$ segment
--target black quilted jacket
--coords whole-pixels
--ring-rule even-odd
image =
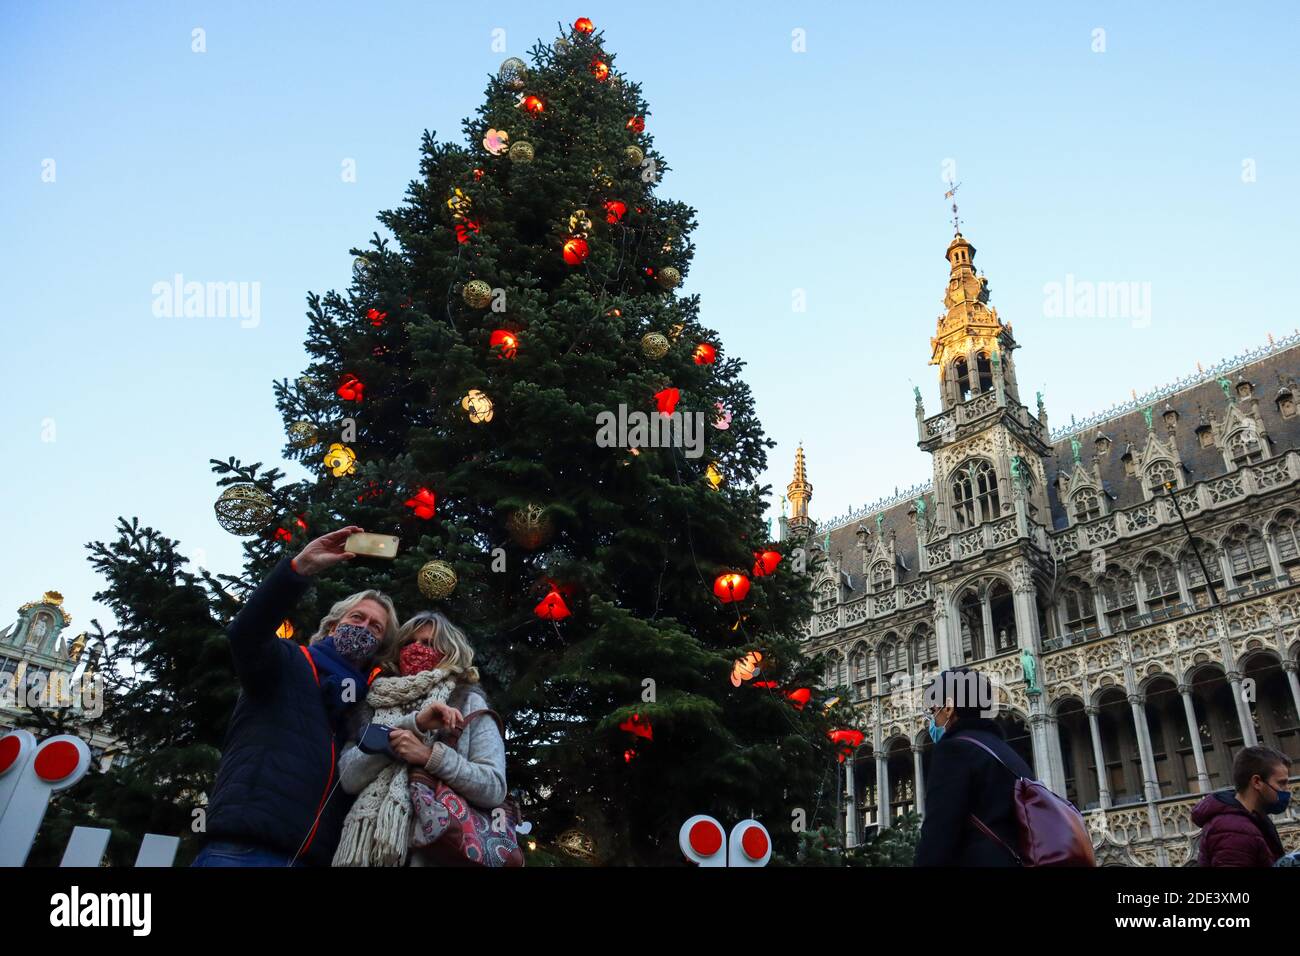
[[[234,840],[294,854],[306,843],[301,860],[311,865],[330,865],[350,799],[337,784],[335,740],[323,697],[307,657],[298,643],[277,637],[275,631],[310,585],[310,579],[295,573],[286,557],[254,592],[229,627],[228,634],[241,690],[224,742],[222,759],[208,805],[207,836],[210,840]],[[317,812],[331,789],[331,795],[316,825]]]

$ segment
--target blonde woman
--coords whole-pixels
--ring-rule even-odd
[[[193,866],[327,866],[335,852],[347,802],[336,793],[335,751],[348,726],[348,714],[362,694],[373,657],[384,653],[397,638],[397,612],[388,596],[375,590],[360,591],[336,603],[322,620],[309,648],[276,636],[277,627],[291,614],[315,576],[356,558],[344,550],[347,538],[363,529],[352,525],[316,538],[294,557],[285,557],[249,597],[227,630],[240,690],[207,809],[206,841]]]
[[[403,624],[395,641],[375,660],[382,673],[372,684],[366,702],[353,714],[352,733],[339,761],[341,786],[358,797],[347,817],[334,860],[334,866],[434,865],[433,855],[423,850],[440,837],[447,815],[431,798],[430,778],[442,780],[468,803],[488,812],[506,798],[504,738],[498,721],[486,718],[465,722],[464,715],[489,708],[473,663],[474,652],[462,631],[440,612],[425,611]],[[369,723],[391,727],[387,740],[392,754],[363,752],[358,744]],[[439,738],[464,727],[454,748]]]

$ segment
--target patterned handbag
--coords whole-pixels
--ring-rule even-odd
[[[518,844],[516,828],[520,821],[519,807],[510,797],[488,813],[473,807],[446,783],[421,770],[412,769],[409,773],[414,825],[411,845],[422,849],[442,865],[453,866],[517,867],[524,865],[524,856]],[[493,711],[484,709],[466,715],[461,731],[448,733],[446,744],[454,748],[465,725],[479,716],[490,715],[502,726],[501,718]]]

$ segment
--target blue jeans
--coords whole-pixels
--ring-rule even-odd
[[[292,855],[280,851],[268,849],[250,844],[219,840],[207,843],[192,862],[192,867],[284,867],[288,865]],[[307,865],[300,860],[294,866],[303,867]]]

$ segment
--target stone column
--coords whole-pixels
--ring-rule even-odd
[[[996,641],[994,633],[991,612],[991,604],[987,587],[981,597],[982,628],[983,634],[982,647],[982,657],[992,657],[995,650]]]
[[[846,775],[846,807],[844,824],[846,845],[851,848],[859,843],[856,798],[856,753],[852,753],[845,759]]]
[[[1242,676],[1240,672],[1234,669],[1227,673],[1232,690],[1237,713],[1242,732],[1243,741],[1246,746],[1258,746],[1258,741],[1254,726],[1254,721],[1250,710],[1250,706],[1245,699],[1242,684]]]
[[[1180,682],[1178,688],[1186,716],[1190,737],[1192,742],[1197,773],[1197,784],[1200,792],[1207,793],[1211,791],[1211,784],[1206,765],[1204,752],[1199,730],[1199,726],[1195,713],[1194,703],[1189,685]]]
[[[924,814],[924,774],[922,752],[919,746],[913,741],[912,746],[914,761],[915,803],[918,814]]]
[[[1098,782],[1098,799],[1102,809],[1109,809],[1111,805],[1111,795],[1109,790],[1101,736],[1099,727],[1098,714],[1098,708],[1094,706],[1086,706],[1086,711],[1088,718]]]
[[[1300,715],[1300,678],[1297,673],[1300,666],[1294,659],[1283,659],[1282,666],[1286,674],[1292,695],[1296,713]]]
[[[933,617],[940,670],[948,669],[960,660],[960,653],[954,654],[952,643],[952,619],[949,610],[947,588],[937,582],[934,587],[934,598]]]
[[[885,754],[877,750],[875,754],[876,770],[878,827],[882,830],[892,825],[887,759]]]
[[[1161,795],[1154,765],[1153,749],[1145,709],[1145,697],[1141,694],[1135,693],[1128,696],[1134,720],[1135,732],[1143,773],[1145,798],[1149,803],[1160,799]]]

